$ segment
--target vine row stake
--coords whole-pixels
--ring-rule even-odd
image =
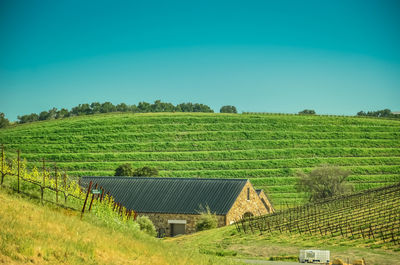
[[[17,151],[18,155],[18,174],[17,172],[18,178],[18,185],[17,190],[19,194],[20,192],[20,150]]]
[[[82,219],[85,209],[88,197],[91,190],[92,185],[92,181],[90,181],[86,196],[82,210],[81,216],[81,220]]]
[[[1,185],[3,184],[4,176],[5,176],[4,167],[4,144],[2,144],[2,148],[1,161]]]
[[[44,196],[45,180],[45,160],[43,157],[43,185],[41,187],[41,200],[43,206],[44,203]]]
[[[64,191],[65,205],[67,202],[67,184],[66,173],[64,172],[63,180],[64,184]]]
[[[55,163],[55,178],[56,194],[56,201],[58,204],[58,177],[57,166]]]
[[[95,194],[92,194],[91,203],[90,201],[89,209],[89,213],[91,210],[92,205],[95,195]],[[98,185],[96,182],[95,189],[97,189]]]

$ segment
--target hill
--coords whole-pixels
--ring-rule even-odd
[[[399,247],[400,243],[400,183],[394,185],[368,190],[345,196],[305,205],[261,217],[255,217],[243,220],[234,226],[227,227],[217,230],[203,232],[179,238],[172,238],[167,240],[178,243],[185,248],[191,249],[196,248],[202,253],[207,253],[211,255],[232,256],[239,258],[250,258],[257,257],[261,259],[278,260],[297,260],[299,249],[326,249],[331,251],[331,259],[340,258],[345,261],[365,258],[367,264],[398,264],[400,257]]]
[[[47,203],[43,207],[38,200],[18,194],[3,186],[0,190],[0,200],[3,204],[0,208],[0,264],[7,264],[97,264],[205,264],[231,264],[230,260],[222,260],[197,254],[190,250],[184,251],[172,243],[167,243],[144,234],[140,231],[121,226],[111,227],[96,217],[87,213],[81,221],[79,211],[63,208]]]
[[[352,171],[349,180],[355,184],[357,190],[392,184],[400,180],[400,121],[360,117],[297,115],[164,113],[141,114],[114,113],[112,114],[85,116],[26,124],[0,130],[0,143],[4,144],[7,152],[20,149],[23,157],[29,161],[31,166],[35,165],[39,166],[42,158],[50,162],[57,162],[58,167],[75,176],[91,175],[96,176],[112,176],[116,167],[122,163],[131,163],[133,167],[156,166],[160,172],[160,176],[175,177],[250,178],[255,187],[265,189],[276,206],[298,203],[304,201],[304,194],[297,192],[294,186],[296,180],[295,171],[300,170],[309,171],[314,167],[324,163],[341,166]]]

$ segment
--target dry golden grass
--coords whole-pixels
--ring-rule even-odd
[[[173,243],[169,243],[147,236],[139,231],[117,230],[108,227],[93,223],[93,217],[87,216],[81,221],[79,213],[52,206],[41,206],[36,202],[15,194],[3,188],[0,188],[0,264],[24,264],[28,263],[37,264],[212,264],[219,263],[226,264],[230,261],[222,261],[202,255],[191,253],[194,251],[183,251]]]

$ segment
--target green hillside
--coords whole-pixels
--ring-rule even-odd
[[[130,162],[134,168],[147,165],[158,167],[161,176],[170,177],[243,178],[250,178],[256,188],[265,188],[275,205],[291,204],[303,201],[305,195],[297,192],[294,187],[296,170],[310,171],[313,167],[324,163],[341,166],[352,171],[350,178],[358,190],[400,182],[400,121],[359,117],[291,115],[176,113],[132,114],[127,113],[75,117],[66,119],[32,123],[0,130],[0,143],[4,143],[8,152],[20,149],[23,157],[29,161],[31,165],[39,165],[41,158],[54,162],[63,170],[67,170],[70,175],[80,176],[87,175],[113,175],[115,168],[122,163]]]

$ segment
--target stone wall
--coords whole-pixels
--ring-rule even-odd
[[[257,195],[259,195],[260,199],[263,199],[266,205],[266,207],[269,213],[271,213],[275,212],[275,210],[272,205],[268,198],[262,189],[261,192]]]
[[[253,215],[261,215],[268,214],[269,212],[262,202],[259,196],[249,181],[247,182],[237,199],[230,210],[227,215],[226,222],[226,226],[242,218],[245,213],[250,213]],[[248,198],[248,188],[249,190],[249,201]],[[266,200],[267,202],[268,200],[264,194]]]
[[[165,229],[166,236],[171,236],[171,226],[168,222],[168,220],[186,220],[185,230],[186,234],[196,232],[196,224],[200,217],[200,214],[181,214],[161,213],[137,213],[138,216],[148,216],[155,226],[157,230],[161,228]],[[218,226],[224,226],[226,222],[225,221],[225,216],[221,215],[217,215],[218,221]]]

